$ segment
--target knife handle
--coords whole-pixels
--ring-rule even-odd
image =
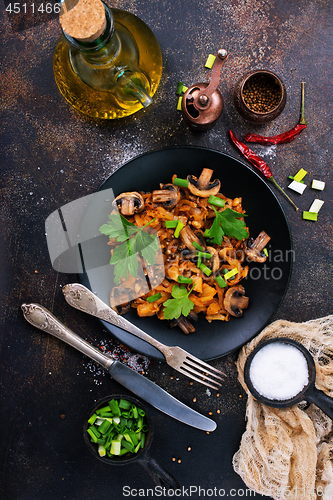
[[[38,304],[30,303],[32,304],[22,304],[21,308],[25,319],[31,324],[37,328],[48,333],[72,346],[85,355],[89,357],[99,364],[104,368],[108,370],[114,362],[114,360],[100,352],[99,350],[80,337],[64,325],[46,308]]]
[[[147,342],[151,345],[156,348],[166,356],[170,355],[169,348],[140,329],[117,313],[107,305],[86,287],[78,283],[72,283],[64,286],[63,291],[64,297],[68,304],[77,309],[103,320],[131,333],[137,337]]]

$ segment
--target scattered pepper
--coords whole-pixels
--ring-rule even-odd
[[[301,113],[299,123],[292,129],[281,134],[269,137],[265,137],[260,135],[254,134],[249,133],[245,135],[244,140],[248,142],[256,143],[264,145],[274,145],[288,143],[295,139],[307,126],[304,116],[304,88],[305,82],[302,82],[301,103]]]

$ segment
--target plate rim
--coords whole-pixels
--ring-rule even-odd
[[[253,167],[246,164],[240,160],[228,154],[209,147],[192,145],[174,145],[165,147],[155,148],[141,153],[126,161],[110,174],[100,185],[96,192],[101,192],[108,181],[123,168],[127,166],[131,163],[154,153],[161,153],[165,151],[188,150],[197,150],[204,151],[220,155],[238,163],[243,167],[247,169],[251,174],[256,176],[270,192],[278,206],[283,217],[289,238],[290,250],[293,251],[293,244],[292,235],[289,223],[280,201],[275,193],[260,173],[253,169]],[[286,295],[291,279],[293,268],[293,260],[291,260],[284,290],[277,305],[272,313],[260,329],[244,342],[235,347],[225,352],[215,355],[203,358],[204,361],[209,361],[221,358],[236,351],[249,342],[263,330],[269,323],[280,307]],[[128,343],[116,335],[112,328],[118,328],[104,320],[99,320],[101,323],[115,339],[136,353],[160,361],[165,361],[163,354],[146,342],[130,334],[131,338],[139,340],[150,346],[155,354],[148,354],[141,349],[134,347],[132,343]],[[85,273],[79,277],[83,284],[89,283],[89,279]]]

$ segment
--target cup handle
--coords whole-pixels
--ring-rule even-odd
[[[315,404],[317,406],[328,416],[332,419],[333,419],[333,398],[332,398],[327,395],[322,391],[318,389],[314,386],[310,392],[307,395],[306,399],[311,402]]]
[[[150,457],[151,456],[146,456],[145,459],[140,459],[139,462],[145,469],[149,474],[155,483],[156,485],[164,487],[167,489],[171,489],[175,490],[180,488],[178,481],[174,477],[174,476],[161,467],[156,461],[156,460]]]

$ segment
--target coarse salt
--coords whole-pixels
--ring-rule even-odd
[[[286,400],[295,396],[308,384],[309,380],[308,367],[306,358],[297,347],[281,342],[267,344],[255,354],[251,363],[249,374],[252,383],[257,392],[266,398],[273,400]]]

